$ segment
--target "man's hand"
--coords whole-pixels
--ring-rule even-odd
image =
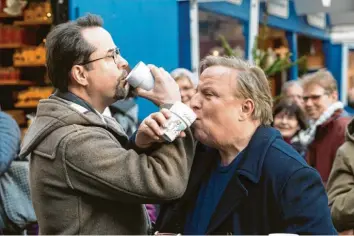
[[[158,68],[152,65],[149,65],[151,72],[155,79],[154,89],[147,91],[141,88],[137,88],[137,94],[140,96],[150,100],[158,106],[165,104],[173,104],[177,101],[181,101],[181,97],[178,85],[175,81],[170,75],[169,73],[162,68]]]
[[[143,120],[143,121],[139,127],[136,135],[135,144],[140,148],[146,148],[150,147],[153,143],[160,142],[165,142],[165,141],[161,136],[163,135],[163,131],[162,126],[163,128],[167,120],[171,117],[171,113],[168,109],[163,109],[159,112],[153,113],[149,116]],[[182,133],[178,136],[181,137],[185,137],[185,132],[180,132]]]

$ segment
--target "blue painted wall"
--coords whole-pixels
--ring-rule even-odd
[[[192,64],[191,59],[191,49],[190,18],[190,5],[189,1],[182,1],[178,2],[178,15],[179,21],[178,19],[179,26],[178,24],[179,40],[179,67],[185,68],[187,69],[191,69]]]
[[[290,57],[292,62],[295,62],[298,58],[298,48],[297,33],[288,31],[287,33],[286,31],[286,37],[289,45],[289,49],[291,53],[291,55]],[[297,80],[298,78],[298,65],[296,64],[289,68],[289,80]]]
[[[342,90],[342,85],[341,87],[343,75],[342,67],[343,49],[343,45],[339,44],[332,44],[329,40],[325,40],[323,43],[323,49],[325,56],[325,65],[326,67],[332,74],[337,81],[339,97],[340,98],[343,91]]]
[[[121,48],[122,55],[126,58],[131,66],[134,66],[137,62],[142,61],[164,67],[165,69],[169,71],[179,66],[179,40],[178,29],[179,25],[178,12],[178,2],[174,0],[77,0],[69,0],[69,15],[71,20],[84,15],[88,12],[101,15],[105,21],[104,26],[111,34],[117,46]],[[139,110],[139,118],[140,120],[158,109],[154,104],[142,98],[138,98]]]

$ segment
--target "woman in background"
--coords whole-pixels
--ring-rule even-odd
[[[171,72],[171,76],[174,78],[180,89],[181,97],[183,103],[188,104],[192,97],[196,92],[196,90],[198,83],[198,77],[188,70],[183,68],[177,68]]]
[[[307,124],[305,115],[302,109],[295,103],[291,101],[286,99],[281,99],[275,106],[273,112],[273,120],[274,118],[273,124],[274,128],[279,130],[284,140],[288,143],[305,158],[306,150],[306,146],[302,145],[299,139],[298,135],[301,130],[307,130]]]

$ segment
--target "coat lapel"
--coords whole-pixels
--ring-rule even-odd
[[[207,230],[207,234],[211,234],[234,210],[248,195],[247,184],[246,187],[240,179],[244,180],[244,176],[250,183],[257,184],[261,177],[263,164],[265,156],[271,144],[277,137],[281,138],[280,133],[272,128],[264,126],[260,126],[256,131],[243,153],[239,158],[241,158],[239,165],[236,169],[234,174],[226,188],[214,212]]]
[[[202,182],[203,178],[210,170],[213,165],[211,164],[216,163],[218,153],[216,149],[209,148],[205,146],[200,143],[198,143],[197,149],[196,151],[197,155],[195,158],[191,171],[189,182],[185,193],[181,200],[183,202],[191,200],[191,197],[195,194],[199,192],[199,189],[198,185]]]
[[[228,216],[242,201],[248,194],[248,192],[241,182],[238,175],[236,173],[231,179],[224,192],[214,212],[207,230],[207,234],[211,234]]]

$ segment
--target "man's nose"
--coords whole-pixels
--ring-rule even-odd
[[[312,99],[307,99],[305,100],[304,101],[304,105],[307,106],[312,106],[313,104]]]
[[[281,120],[282,125],[283,124],[286,124],[287,122],[287,118],[283,117]]]
[[[190,101],[190,107],[194,110],[198,110],[200,107],[200,97],[198,93],[197,93],[193,95]]]
[[[124,69],[125,71],[128,67],[128,62],[121,56],[119,56],[119,60],[117,64],[117,67],[120,69]]]

